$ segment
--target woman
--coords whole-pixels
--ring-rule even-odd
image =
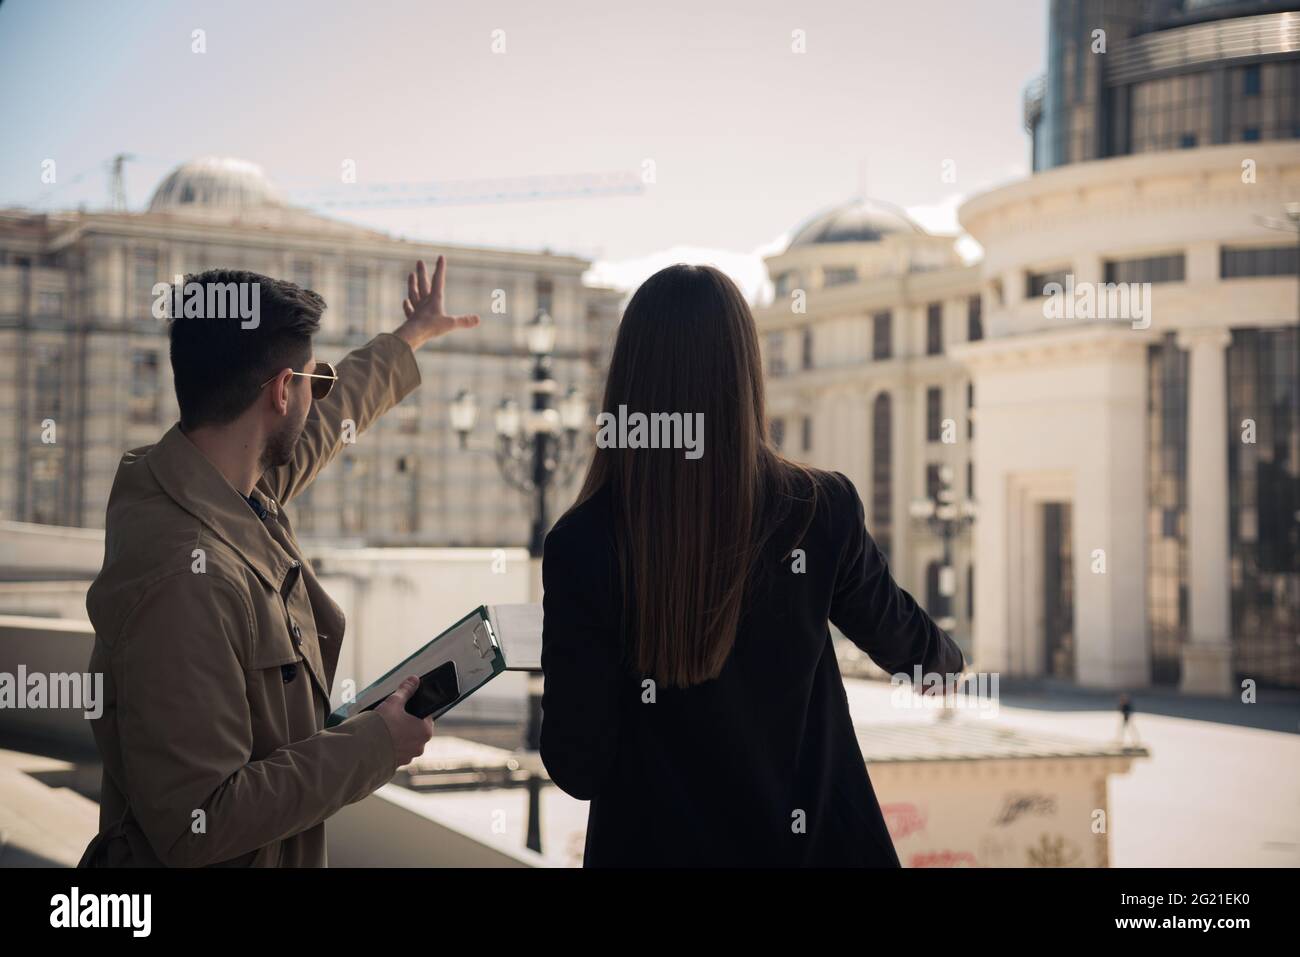
[[[590,800],[585,865],[899,865],[857,743],[827,624],[829,619],[888,672],[959,673],[964,661],[957,646],[892,579],[884,557],[865,529],[862,501],[847,478],[794,465],[777,454],[767,435],[760,354],[753,317],[735,285],[716,268],[676,265],[651,276],[632,297],[620,326],[603,402],[607,414],[703,413],[704,441],[698,450],[658,447],[627,429],[629,447],[611,447],[604,430],[577,502],[548,535],[544,553],[543,716],[540,754],[555,784],[574,797]]]

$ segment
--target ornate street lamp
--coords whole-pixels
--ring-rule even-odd
[[[939,468],[939,487],[935,490],[934,497],[914,500],[908,508],[913,519],[925,523],[931,532],[942,539],[944,548],[939,577],[939,593],[942,599],[943,609],[937,609],[936,623],[948,632],[956,626],[952,600],[956,593],[956,574],[953,557],[953,544],[956,538],[963,533],[974,523],[977,513],[975,502],[965,499],[957,503],[953,485],[954,470],[949,466]]]
[[[540,309],[525,329],[525,342],[533,363],[529,389],[531,400],[525,409],[513,396],[504,398],[495,411],[493,424],[496,435],[495,457],[501,475],[509,485],[529,497],[532,507],[532,525],[529,547],[530,555],[536,560],[542,557],[544,539],[550,525],[547,501],[549,487],[568,483],[581,459],[578,437],[589,421],[587,401],[580,391],[571,387],[556,406],[557,384],[552,376],[552,357],[556,342],[556,326],[550,314]],[[470,449],[469,438],[477,420],[476,398],[462,389],[451,405],[450,418],[462,449]],[[542,682],[540,676],[529,675],[529,713],[524,744],[536,764],[540,743]],[[528,781],[529,803],[528,848],[540,852],[540,774],[532,773]]]
[[[468,438],[476,423],[478,413],[475,395],[462,388],[453,401],[450,408],[450,417],[452,426],[458,436],[461,450],[467,448]]]
[[[512,395],[503,399],[494,414],[495,455],[501,475],[509,485],[532,499],[532,528],[529,547],[532,557],[540,559],[545,535],[550,526],[546,495],[551,485],[567,483],[580,461],[577,438],[588,422],[587,399],[575,388],[569,389],[556,406],[557,384],[551,375],[552,357],[556,340],[556,327],[550,315],[541,309],[525,328],[525,339],[533,364],[529,389],[531,400],[525,409]],[[451,404],[450,418],[462,449],[467,449],[478,417],[476,398],[463,389]]]

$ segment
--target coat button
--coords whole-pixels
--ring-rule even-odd
[[[282,666],[282,679],[285,684],[291,683],[295,679],[297,672],[296,664],[291,663]]]
[[[291,629],[292,636],[295,644],[298,644],[301,640],[301,631],[299,626],[294,622]]]

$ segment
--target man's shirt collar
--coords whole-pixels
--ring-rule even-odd
[[[183,509],[193,515],[242,556],[264,581],[278,588],[296,562],[276,541],[263,521],[263,514],[276,515],[276,505],[272,499],[254,501],[236,490],[216,468],[182,432],[177,423],[147,452],[146,461],[161,489]]]

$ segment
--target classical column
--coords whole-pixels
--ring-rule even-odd
[[[1232,338],[1227,329],[1181,330],[1177,342],[1189,352],[1187,444],[1187,488],[1189,627],[1182,657],[1182,691],[1204,694],[1230,694],[1234,688],[1231,648],[1230,576],[1227,391],[1225,350]]]

